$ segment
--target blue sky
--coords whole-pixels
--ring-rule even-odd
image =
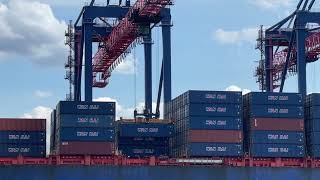
[[[232,85],[245,89],[256,91],[258,87],[253,76],[256,63],[260,56],[258,51],[254,49],[257,33],[256,29],[262,24],[268,26],[274,24],[294,9],[297,1],[291,0],[240,0],[236,1],[214,0],[176,0],[172,10],[173,20],[172,43],[172,89],[174,97],[190,89],[223,90]],[[0,34],[0,97],[2,104],[0,111],[0,117],[47,117],[48,112],[56,105],[58,101],[64,99],[68,88],[68,83],[64,79],[64,62],[66,58],[66,50],[63,46],[65,23],[70,19],[75,20],[84,2],[85,1],[73,0],[66,1],[58,0],[0,0],[0,31],[5,33]],[[132,55],[119,71],[113,74],[110,84],[106,89],[94,89],[94,97],[102,99],[115,99],[119,104],[118,110],[124,115],[129,116],[135,104],[134,93],[134,74],[122,72],[132,68]],[[142,46],[138,46],[135,51],[138,63],[137,76],[137,103],[140,107],[143,100],[143,55]],[[155,29],[153,33],[154,39],[154,72],[159,72],[161,55],[161,48],[160,29]],[[316,73],[319,69],[319,64],[315,63],[308,67],[309,91],[318,91],[320,87],[316,85]],[[296,91],[296,78],[290,78],[288,85],[284,88],[288,91]],[[156,98],[159,75],[154,76],[154,102]]]

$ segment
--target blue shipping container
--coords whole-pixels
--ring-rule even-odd
[[[118,125],[120,135],[119,133],[120,138],[121,137],[168,137],[172,136],[173,132],[173,126],[170,124],[164,124],[144,123],[139,123],[135,124],[131,123],[126,124],[120,123]]]
[[[79,115],[67,114],[63,114],[58,117],[59,119],[60,127],[114,127],[115,125],[115,116],[113,115]]]
[[[115,109],[116,105],[115,102],[84,102],[66,101],[60,101],[57,106],[57,113],[58,115],[63,114],[77,114],[96,115],[115,115]]]
[[[313,132],[320,131],[320,119],[308,119],[305,121],[306,131],[309,132]]]
[[[298,157],[300,158],[305,156],[305,149],[303,145],[283,144],[249,144],[250,152],[250,156],[253,157]]]
[[[189,104],[189,108],[187,114],[187,116],[204,116],[208,117],[213,116],[224,117],[222,116],[229,117],[242,116],[242,107],[241,105],[227,104]]]
[[[130,157],[144,157],[157,156],[155,157],[163,156],[167,156],[169,155],[169,151],[168,147],[152,147],[136,146],[138,147],[130,146],[131,147],[125,146],[119,146],[119,149],[122,153],[123,154]]]
[[[318,93],[312,93],[314,94],[310,94],[307,96],[307,100],[308,98],[309,102],[308,101],[309,105],[314,106],[320,106],[320,94]]]
[[[302,95],[298,93],[284,93],[266,92],[252,92],[248,94],[245,97],[249,104],[254,105],[277,105],[275,104],[282,105],[303,105],[303,102]]]
[[[254,105],[249,107],[249,113],[250,117],[255,117],[274,118],[304,118],[304,110],[302,106],[289,106],[269,105],[265,105],[267,106],[259,105]]]
[[[163,146],[168,146],[169,144],[169,138],[155,137],[119,137],[117,140],[119,145],[137,145],[137,144],[142,145],[146,145]]]
[[[187,92],[189,100],[188,104],[189,103],[226,103],[237,104],[242,103],[242,93],[240,92],[222,91],[199,91],[191,90]]]
[[[307,134],[308,144],[315,145],[320,145],[320,132],[311,132]]]
[[[27,144],[29,145],[21,144],[0,144],[0,157],[15,157],[19,155],[26,157],[45,157],[46,153],[46,145],[35,145]]]
[[[61,128],[59,129],[60,141],[102,141],[113,142],[115,139],[115,130],[112,128]]]
[[[309,111],[307,115],[308,115],[308,119],[320,119],[320,106],[314,106],[310,107]]]
[[[241,144],[237,144],[217,143],[189,143],[187,148],[188,156],[191,157],[195,157],[199,156],[206,157],[221,157],[228,156],[232,157],[241,156],[243,155],[243,145]]]
[[[195,129],[204,130],[238,130],[242,129],[243,123],[242,117],[200,117],[192,116],[187,119],[188,123],[189,129],[192,129],[197,130]]]
[[[320,156],[320,145],[309,145],[308,148],[308,154],[312,157],[319,158]]]
[[[285,131],[251,131],[249,136],[250,142],[250,143],[257,144],[259,143],[264,144],[270,144],[268,143],[275,144],[298,144],[302,144],[303,145],[305,141],[304,133],[303,131],[299,132]]]
[[[0,144],[15,143],[35,144],[45,144],[46,140],[46,133],[43,131],[0,131]]]

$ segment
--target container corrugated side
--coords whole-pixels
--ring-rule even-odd
[[[275,118],[304,118],[304,108],[301,106],[291,106],[273,105],[253,105],[249,107],[248,111],[248,115],[251,117],[256,117]]]
[[[5,143],[14,143],[33,144],[41,144],[45,143],[46,139],[46,132],[44,131],[0,131],[0,144]]]
[[[308,152],[308,154],[312,157],[316,158],[320,158],[320,145],[309,145],[307,146]]]
[[[0,131],[45,131],[46,129],[46,120],[44,119],[16,119],[4,118],[0,118]]]
[[[118,124],[119,134],[120,132],[119,136],[122,137],[168,137],[172,136],[173,132],[173,126],[170,124],[164,124],[144,123],[135,123],[137,124],[131,123],[126,123],[128,124],[122,123],[120,123]]]
[[[0,144],[0,157],[16,157],[20,155],[26,157],[45,157],[46,153],[46,146],[44,145],[19,144]]]
[[[307,136],[306,134],[308,140],[308,144],[313,145],[320,145],[320,132],[309,132],[308,134],[307,132]]]
[[[303,145],[283,144],[249,144],[250,152],[249,152],[251,157],[292,157],[292,158],[296,157],[298,158],[305,157],[305,148]]]
[[[59,143],[58,144],[58,154],[63,155],[110,155],[114,154],[115,149],[115,145],[114,142],[78,142],[74,141],[74,142],[63,141]]]
[[[251,131],[248,135],[249,135],[250,143],[257,144],[259,143],[264,144],[299,144],[303,145],[305,142],[304,132],[302,131],[298,132],[286,131]]]
[[[301,94],[297,93],[286,93],[266,92],[251,92],[244,96],[244,98],[248,101],[246,102],[252,105],[276,105],[274,104],[283,105],[302,105],[303,103],[303,99]]]
[[[169,148],[167,147],[161,147],[143,146],[120,146],[119,149],[123,155],[125,155],[131,157],[144,157],[157,156],[155,157],[164,156],[168,156],[169,154]]]
[[[66,101],[60,101],[57,106],[57,113],[58,115],[63,114],[77,114],[96,115],[115,115],[115,106],[116,106],[115,102],[84,102]]]
[[[287,131],[303,131],[304,129],[304,120],[302,119],[298,119],[280,118],[254,118],[250,119],[250,129],[253,130],[271,130],[280,131],[282,130]]]
[[[308,119],[320,119],[320,106],[312,106],[307,110],[309,110],[308,115]]]
[[[208,117],[213,116],[224,117],[222,116],[228,117],[241,116],[242,114],[242,107],[241,105],[227,104],[189,104],[186,114],[188,115],[186,116],[204,116]]]
[[[170,138],[154,137],[118,137],[117,139],[117,143],[120,145],[138,145],[136,144],[142,145],[146,145],[163,146],[168,146]]]
[[[207,130],[238,130],[242,129],[243,123],[243,121],[241,117],[199,117],[194,116],[190,117],[185,120],[189,129],[197,129],[202,130],[200,129]]]
[[[305,128],[307,132],[311,132],[311,131],[315,132],[320,131],[320,119],[310,119],[305,121],[305,126],[306,126]]]
[[[114,128],[60,128],[59,131],[59,137],[60,141],[111,141],[111,142],[115,140],[115,132]]]
[[[310,106],[320,106],[320,94],[318,93],[312,93],[314,94],[309,94],[307,97],[307,98],[309,102],[308,102]]]
[[[188,141],[190,142],[209,143],[241,143],[243,140],[243,136],[242,131],[234,130],[192,130],[188,131]]]
[[[187,98],[188,103],[224,103],[237,104],[242,103],[242,96],[241,92],[221,91],[203,91],[191,90],[187,92],[188,100]]]
[[[190,143],[186,146],[187,156],[192,157],[226,157],[224,156],[231,157],[242,156],[243,154],[243,148],[242,144],[237,144],[219,143]]]
[[[114,127],[115,125],[115,116],[113,115],[84,115],[66,114],[62,114],[58,116],[59,121],[59,126],[64,127]]]

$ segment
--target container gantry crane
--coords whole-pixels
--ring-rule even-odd
[[[171,101],[171,19],[171,14],[170,10],[167,6],[172,5],[172,0],[138,0],[131,6],[130,0],[125,0],[125,5],[119,0],[119,5],[110,5],[108,0],[106,6],[95,6],[95,0],[92,0],[88,6],[84,6],[74,25],[74,59],[73,82],[74,86],[73,99],[76,101],[82,101],[82,68],[84,63],[84,101],[88,102],[92,102],[92,88],[103,88],[107,86],[113,70],[123,61],[126,56],[137,44],[141,43],[144,45],[145,67],[145,108],[144,112],[139,114],[135,110],[135,116],[142,116],[148,119],[154,117],[159,119],[160,113],[159,107],[161,98],[162,86],[164,103]],[[152,113],[152,28],[161,23],[163,46],[163,59],[160,79],[156,113]],[[93,43],[98,43],[98,51],[93,56]],[[109,23],[112,19],[113,23]]]
[[[317,61],[319,59],[320,49],[320,30],[319,26],[320,22],[320,12],[314,12],[311,10],[316,0],[300,0],[295,11],[290,15],[281,21],[267,29],[264,33],[264,35],[261,29],[259,33],[258,43],[263,42],[262,44],[263,48],[259,48],[264,55],[264,59],[261,60],[255,74],[258,78],[257,82],[259,82],[261,90],[271,92],[278,88],[279,88],[279,92],[283,92],[283,88],[285,83],[286,78],[290,75],[298,75],[298,92],[306,95],[307,91],[306,74],[306,64]]]

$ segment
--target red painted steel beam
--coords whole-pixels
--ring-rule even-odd
[[[272,71],[273,81],[275,84],[273,85],[274,89],[278,88],[280,84],[278,84],[281,80],[281,75],[285,65],[286,59],[288,53],[288,49],[286,48],[274,54],[273,61],[273,66]],[[313,62],[317,60],[317,57],[320,53],[320,32],[315,32],[306,38],[306,42],[305,43],[306,49],[307,61],[308,63]],[[291,69],[295,74],[296,64],[297,64],[296,60],[296,50],[294,47],[291,54],[294,56],[290,59],[288,69]],[[256,74],[258,75],[262,73],[264,71],[260,71],[258,67]]]
[[[94,73],[93,86],[101,88],[106,86],[108,83],[107,79],[111,76],[102,75],[110,72],[121,62],[117,62],[118,58],[121,57],[130,46],[139,36],[139,25],[131,21],[133,15],[137,14],[141,17],[151,17],[158,16],[163,8],[167,5],[171,4],[171,0],[137,0],[136,2],[126,15],[113,30],[111,33],[103,43],[103,46],[98,49],[98,51],[93,58],[93,71]],[[98,73],[102,74],[101,78],[97,78]]]

